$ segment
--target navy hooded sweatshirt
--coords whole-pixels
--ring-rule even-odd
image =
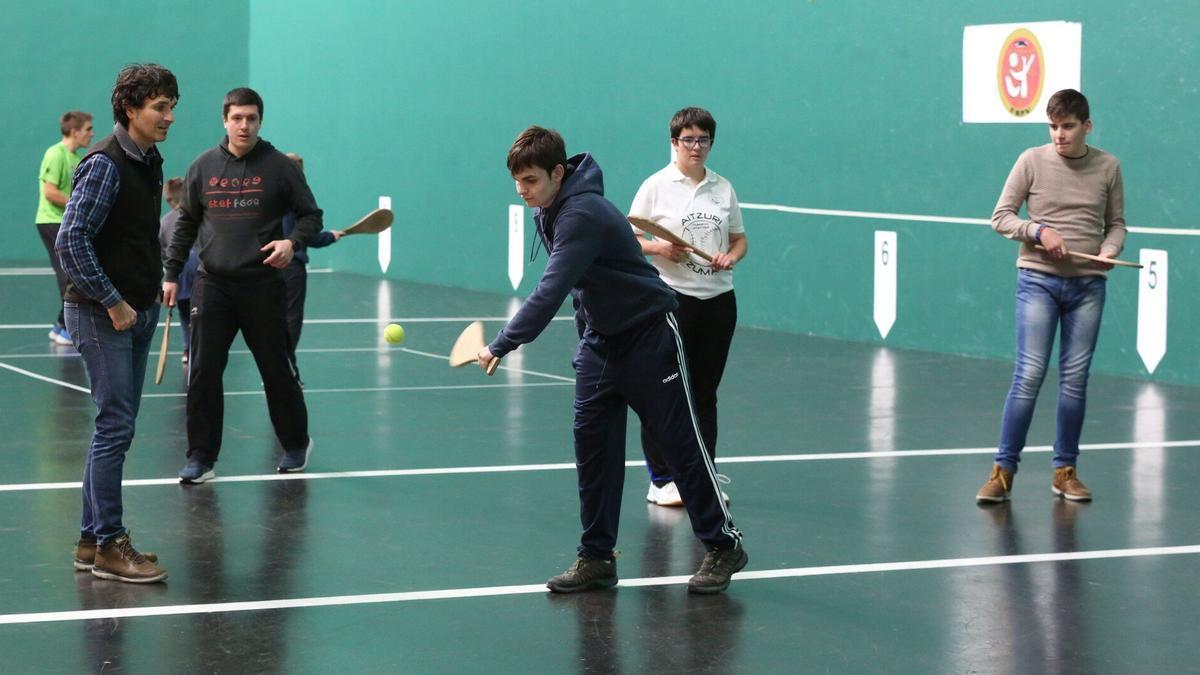
[[[190,167],[184,181],[181,211],[165,262],[166,281],[176,282],[194,242],[198,243],[201,272],[223,278],[268,279],[281,275],[280,270],[263,264],[269,253],[259,250],[270,241],[289,238],[298,249],[322,231],[322,214],[298,166],[261,137],[249,152],[239,158],[230,152],[227,137],[218,146],[201,154]],[[283,217],[290,211],[297,216],[295,229],[286,235],[283,231]]]
[[[677,304],[674,292],[662,281],[657,271],[646,259],[623,213],[603,196],[602,170],[589,154],[583,153],[568,159],[564,180],[552,204],[548,207],[535,209],[534,216],[538,234],[550,254],[547,266],[537,286],[488,348],[495,357],[503,357],[520,345],[531,342],[546,328],[569,293],[573,296],[578,318],[592,331],[602,336],[614,336],[675,309]]]

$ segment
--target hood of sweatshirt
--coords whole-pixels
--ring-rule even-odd
[[[549,206],[533,210],[540,238],[549,252],[549,260],[538,285],[490,346],[492,353],[501,357],[536,338],[552,319],[567,296],[571,294],[580,326],[601,335],[615,336],[654,317],[661,318],[676,307],[675,293],[659,278],[657,270],[648,263],[623,213],[604,197],[602,171],[592,157],[584,152],[567,160],[567,172],[555,198]]]
[[[568,158],[562,184],[554,200],[549,206],[536,208],[533,213],[535,222],[547,242],[553,240],[553,224],[565,202],[574,197],[590,193],[598,197],[604,197],[603,174],[598,164],[589,153],[582,153]],[[536,250],[531,258],[536,256]]]

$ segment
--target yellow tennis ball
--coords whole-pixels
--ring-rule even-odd
[[[384,337],[387,342],[391,344],[399,344],[405,339],[405,332],[402,326],[393,323],[388,325],[385,329],[384,333]]]

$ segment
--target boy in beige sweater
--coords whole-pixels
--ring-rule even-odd
[[[1113,155],[1085,144],[1092,127],[1087,99],[1078,91],[1067,89],[1055,93],[1046,105],[1051,143],[1024,151],[1014,165],[993,213],[992,226],[1001,235],[1021,242],[1017,263],[1016,320],[1017,355],[1013,381],[1004,406],[999,447],[989,479],[976,495],[979,502],[1007,501],[1057,333],[1061,329],[1056,437],[1054,442],[1052,492],[1069,500],[1086,501],[1093,495],[1077,476],[1075,468],[1085,410],[1088,372],[1096,344],[1106,292],[1106,273],[1113,265],[1072,259],[1069,250],[1113,259],[1123,250],[1125,236],[1123,184],[1119,162]],[[1027,205],[1028,220],[1018,216],[1022,203]]]

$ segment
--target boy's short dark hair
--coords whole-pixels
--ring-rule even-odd
[[[63,114],[60,119],[60,129],[63,137],[67,136],[72,132],[84,127],[86,123],[93,119],[92,113],[76,110],[71,110]]]
[[[128,118],[125,112],[126,107],[141,108],[147,100],[163,95],[176,102],[180,99],[177,81],[172,72],[160,65],[152,63],[145,64],[129,64],[120,71],[113,88],[111,99],[114,121],[123,127],[128,128]]]
[[[1073,115],[1081,122],[1087,122],[1090,118],[1090,110],[1087,98],[1077,90],[1071,89],[1063,89],[1052,95],[1047,104],[1046,111],[1047,117],[1053,120],[1061,120]]]
[[[565,142],[563,138],[557,131],[534,125],[521,132],[511,146],[507,156],[507,166],[512,175],[520,170],[532,167],[541,168],[551,173],[558,164],[565,166],[567,160]]]
[[[223,118],[227,117],[229,108],[235,105],[241,106],[246,105],[255,105],[258,110],[260,120],[263,118],[264,108],[263,100],[257,92],[247,87],[239,87],[228,92],[225,96],[223,106]]]
[[[675,113],[670,122],[670,133],[672,139],[677,139],[682,131],[689,127],[696,127],[705,131],[715,141],[716,123],[712,115],[707,110],[697,107],[686,107]]]
[[[163,191],[163,195],[165,199],[172,208],[178,207],[182,201],[183,178],[178,176],[168,179],[164,184]]]

